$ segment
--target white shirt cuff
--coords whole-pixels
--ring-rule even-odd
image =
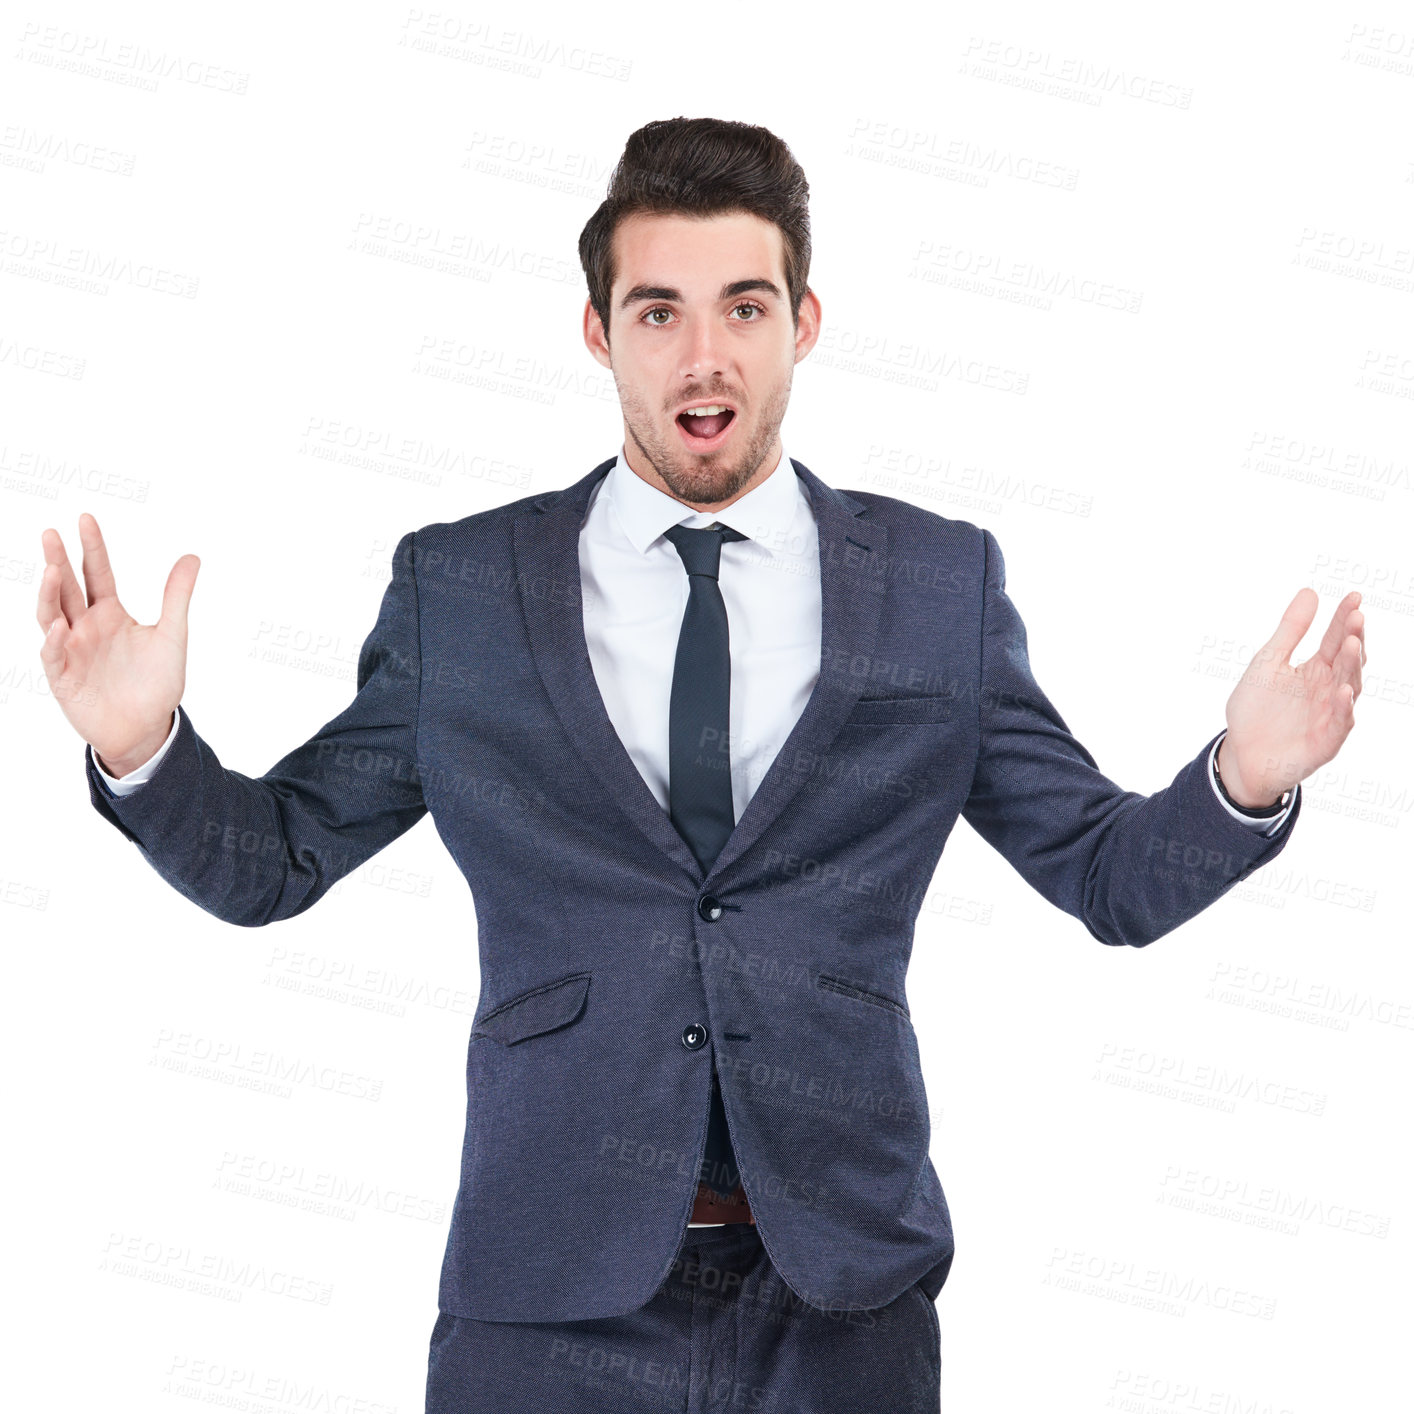
[[[1299,784],[1292,790],[1286,806],[1280,814],[1274,817],[1255,818],[1237,809],[1223,796],[1217,780],[1215,764],[1217,753],[1226,734],[1226,729],[1213,744],[1208,761],[1208,775],[1211,787],[1226,811],[1234,818],[1253,828],[1259,829],[1268,837],[1272,836],[1282,827],[1296,803]]]
[[[180,712],[174,712],[172,727],[165,741],[148,761],[121,777],[114,778],[100,765],[97,752],[93,753],[94,764],[100,775],[115,795],[122,796],[132,793],[152,776],[163,759],[176,735],[180,724]]]

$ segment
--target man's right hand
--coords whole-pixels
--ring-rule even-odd
[[[171,570],[164,590],[161,616],[155,625],[139,625],[119,602],[104,540],[95,518],[86,512],[78,518],[84,583],[81,588],[56,529],[41,532],[46,564],[39,589],[37,618],[46,635],[39,654],[52,694],[76,731],[91,745],[101,767],[114,777],[126,775],[151,758],[169,735],[173,714],[184,693],[187,638],[187,611],[200,562],[195,554],[182,555]]]

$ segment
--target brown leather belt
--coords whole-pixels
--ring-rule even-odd
[[[690,1221],[710,1223],[754,1222],[743,1186],[739,1183],[730,1198],[723,1200],[704,1181],[699,1183]]]

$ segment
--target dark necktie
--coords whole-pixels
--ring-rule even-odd
[[[747,538],[739,532],[720,525],[696,530],[677,524],[664,532],[681,556],[691,586],[677,645],[670,704],[669,777],[670,817],[707,873],[735,826],[729,742],[730,669],[728,620],[718,581],[721,548],[724,542]],[[716,1070],[713,1066],[703,1180],[716,1193],[728,1199],[738,1186],[739,1172],[729,1135]]]

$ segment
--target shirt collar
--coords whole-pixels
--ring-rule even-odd
[[[789,530],[800,504],[801,490],[798,478],[783,447],[779,461],[767,477],[720,513],[696,511],[640,478],[628,464],[623,446],[601,485],[620,526],[633,547],[643,554],[670,527],[681,523],[697,529],[720,521],[774,552],[775,547],[790,544]]]

